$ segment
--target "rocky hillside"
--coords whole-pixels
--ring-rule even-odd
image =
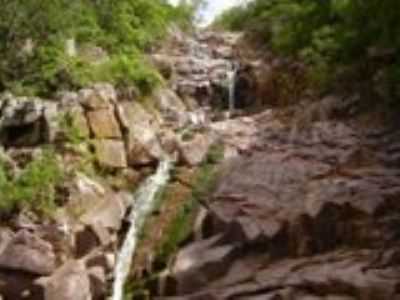
[[[157,280],[151,279],[146,285],[152,298],[177,300],[206,299],[314,299],[336,300],[365,299],[383,300],[399,298],[399,267],[397,257],[399,248],[398,224],[400,220],[400,212],[397,200],[400,184],[398,158],[399,128],[394,124],[381,123],[374,115],[359,116],[360,97],[329,95],[314,102],[307,98],[307,93],[296,95],[300,98],[278,104],[274,99],[283,99],[281,76],[301,74],[301,65],[267,56],[253,60],[243,52],[236,57],[240,62],[236,89],[240,88],[240,74],[252,75],[246,78],[253,86],[253,103],[247,103],[246,109],[254,104],[261,112],[231,119],[213,122],[210,126],[225,146],[225,161],[219,166],[220,172],[215,190],[201,200],[202,207],[193,226],[193,236],[184,243]]]
[[[172,299],[176,300],[221,299],[271,299],[377,300],[400,299],[398,255],[400,211],[396,201],[400,190],[398,158],[399,128],[356,118],[361,96],[340,97],[333,94],[318,100],[302,87],[303,65],[243,46],[242,35],[222,32],[202,32],[189,36],[173,29],[166,43],[154,50],[149,59],[165,78],[163,85],[148,96],[142,96],[134,89],[121,89],[106,83],[98,83],[76,91],[59,92],[51,99],[20,97],[5,92],[0,98],[0,296],[7,300],[98,300],[118,298],[114,283],[124,271],[128,273],[124,291],[125,299]],[[124,248],[136,244],[125,252],[134,254],[119,268]],[[143,198],[153,203],[144,203],[151,213],[141,214]],[[160,169],[166,160],[173,162],[171,169]],[[157,175],[170,180],[166,185]],[[296,78],[288,86],[286,78]],[[147,218],[143,228],[141,220]]]
[[[171,281],[175,282],[172,289],[165,290],[162,299],[368,299],[398,299],[398,223],[400,218],[397,200],[400,182],[397,157],[399,130],[391,128],[366,129],[354,123],[328,119],[313,123],[305,129],[299,129],[276,114],[276,110],[270,110],[255,116],[234,120],[227,124],[213,125],[224,134],[227,143],[239,144],[240,155],[227,165],[216,191],[208,200],[207,211],[202,227],[204,237],[188,245],[180,251],[171,267]]]
[[[169,41],[170,48],[162,47],[159,53],[153,55],[154,64],[163,72],[168,72],[166,83],[149,96],[145,97],[138,95],[135,90],[120,90],[107,83],[99,83],[75,92],[60,92],[52,99],[13,96],[10,92],[0,96],[0,178],[2,217],[0,245],[0,294],[4,299],[71,300],[104,299],[110,296],[117,254],[124,239],[128,224],[125,220],[135,198],[133,192],[149,176],[153,174],[159,163],[165,156],[174,157],[179,172],[186,174],[194,173],[209,156],[209,149],[218,141],[218,137],[210,126],[211,104],[223,107],[227,91],[226,73],[231,69],[235,36],[206,34],[196,39],[191,39],[178,31],[174,31]],[[210,38],[217,38],[221,46],[207,47]],[[184,205],[184,201],[175,204]]]

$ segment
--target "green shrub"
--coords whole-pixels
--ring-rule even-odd
[[[224,147],[220,145],[211,147],[206,159],[196,171],[196,176],[193,185],[193,189],[191,195],[177,213],[175,218],[169,226],[164,240],[161,244],[158,250],[157,259],[162,262],[167,262],[169,257],[177,251],[182,242],[186,240],[192,232],[193,227],[193,219],[198,210],[200,203],[206,197],[210,195],[215,187],[218,173],[218,168],[217,164],[223,159]]]
[[[59,89],[76,88],[86,85],[95,81],[106,80],[119,85],[137,85],[145,94],[159,82],[159,75],[145,60],[143,54],[163,38],[170,24],[190,22],[188,10],[192,5],[173,7],[164,0],[111,0],[99,1],[77,0],[72,1],[66,0],[43,1],[35,0],[20,0],[10,1],[0,0],[0,54],[2,58],[0,65],[0,91],[10,89],[19,94],[30,94],[48,96]],[[99,46],[106,51],[110,59],[102,64],[91,63],[81,57],[68,57],[65,52],[65,42],[71,38],[75,39],[78,47],[85,45]],[[34,42],[30,52],[21,51],[28,40]]]
[[[4,214],[12,211],[16,209],[20,209],[27,208],[45,214],[50,214],[56,207],[56,186],[61,183],[64,175],[59,163],[54,152],[50,150],[44,150],[42,154],[36,159],[27,164],[20,174],[15,177],[11,177],[6,171],[4,164],[0,162],[0,212]]]
[[[365,86],[370,89],[365,94],[373,94],[373,90],[377,86],[370,80],[377,74],[386,71],[385,84],[379,83],[380,86],[386,85],[386,92],[389,102],[400,100],[393,92],[396,88],[393,72],[400,64],[396,55],[389,56],[381,55],[382,62],[373,61],[369,54],[371,49],[376,49],[378,53],[385,53],[389,50],[396,54],[400,51],[400,2],[396,0],[383,1],[379,0],[360,1],[344,0],[328,0],[324,1],[316,0],[254,0],[245,5],[235,7],[223,13],[221,17],[217,19],[216,26],[236,30],[242,30],[265,42],[276,54],[289,56],[296,59],[301,58],[308,64],[309,78],[314,87],[319,86],[324,91],[328,88],[336,88],[343,70],[349,70],[351,74],[357,74],[353,81],[355,87],[362,81],[366,82]],[[387,103],[386,100],[379,103]]]
[[[79,128],[73,115],[67,112],[62,115],[59,120],[59,124],[61,131],[62,131],[67,143],[69,143],[73,145],[78,145],[85,141],[86,140],[84,135]]]

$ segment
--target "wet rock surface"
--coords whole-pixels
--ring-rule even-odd
[[[210,32],[199,32],[193,37],[184,35],[180,32],[172,32],[170,41],[171,46],[163,47],[162,51],[153,55],[152,58],[153,62],[169,81],[172,88],[184,101],[189,101],[192,97],[202,106],[212,106],[222,108],[228,106],[228,81],[227,74],[234,69],[235,46],[242,34],[226,33],[228,34],[217,34]]]
[[[203,225],[207,227],[205,239],[190,244],[179,253],[171,272],[177,283],[176,292],[165,295],[160,299],[364,299],[400,299],[399,284],[400,267],[398,258],[399,246],[398,226],[400,221],[400,209],[397,199],[400,194],[400,168],[398,157],[400,130],[370,130],[361,128],[354,124],[329,120],[315,122],[303,128],[292,125],[275,117],[273,112],[268,111],[250,118],[232,120],[227,124],[216,124],[216,128],[222,135],[229,146],[226,154],[233,157],[225,167],[217,190],[212,196],[208,205],[208,214]]]

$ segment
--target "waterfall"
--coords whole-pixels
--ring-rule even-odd
[[[232,67],[232,69],[227,72],[227,81],[229,96],[229,109],[228,116],[230,119],[233,115],[236,108],[235,97],[236,79],[238,68],[237,64],[233,62]]]
[[[160,162],[157,172],[146,180],[139,188],[134,197],[131,212],[128,219],[131,224],[128,232],[118,255],[117,262],[114,272],[114,281],[112,295],[112,300],[123,300],[124,285],[129,273],[138,240],[138,236],[143,228],[146,218],[150,214],[154,207],[156,195],[159,190],[168,182],[170,175],[170,171],[173,165],[173,159],[166,158]]]

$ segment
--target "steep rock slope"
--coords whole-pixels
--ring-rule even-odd
[[[206,238],[190,244],[179,253],[171,272],[177,283],[176,290],[162,299],[357,299],[399,299],[398,228],[400,213],[397,199],[400,191],[400,168],[398,162],[399,130],[394,128],[365,129],[352,122],[325,120],[312,123],[302,129],[278,117],[275,111],[268,111],[250,118],[232,120],[230,126],[222,125],[217,126],[227,142],[236,145],[233,150],[241,155],[226,165],[217,190],[209,200],[208,215],[204,224]]]

